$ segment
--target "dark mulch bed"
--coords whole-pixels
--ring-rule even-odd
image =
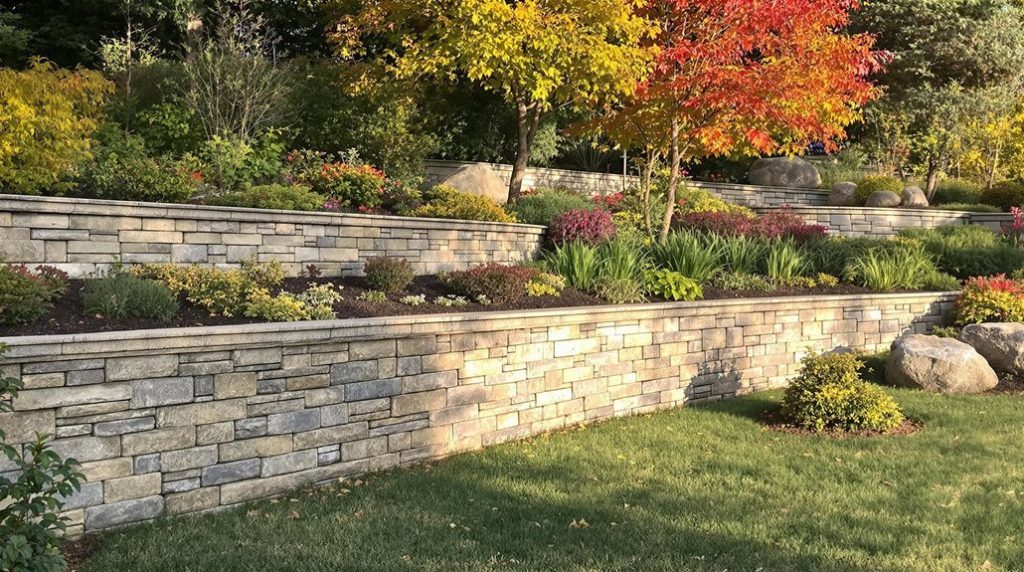
[[[403,293],[389,296],[386,303],[367,303],[355,299],[369,288],[361,278],[344,278],[318,279],[318,283],[329,282],[341,286],[344,299],[334,307],[338,319],[351,319],[392,316],[573,307],[607,305],[605,301],[592,295],[568,288],[558,297],[526,297],[515,303],[484,306],[471,302],[466,306],[449,308],[430,303],[437,297],[452,293],[436,276],[421,276]],[[140,319],[115,320],[83,314],[82,293],[84,281],[72,280],[67,296],[56,303],[52,311],[32,324],[10,327],[0,327],[0,336],[48,335],[184,327],[231,325],[260,323],[260,320],[241,317],[210,316],[203,310],[182,300],[179,313],[168,322]],[[764,298],[809,295],[831,295],[872,294],[870,290],[850,285],[841,285],[834,288],[782,288],[773,292],[731,291],[709,287],[704,290],[704,299]],[[290,278],[285,281],[282,289],[296,293],[303,291],[314,281],[306,278]],[[428,303],[417,306],[402,305],[397,301],[405,295],[426,295]],[[665,302],[658,298],[650,302]]]
[[[998,386],[985,394],[1004,395],[1024,395],[1024,377],[1020,376],[1008,375],[1002,377]]]
[[[93,536],[86,536],[64,543],[61,547],[61,551],[64,557],[66,565],[65,572],[75,572],[81,569],[81,568],[95,551],[99,549],[101,541],[99,537]]]
[[[764,413],[761,418],[766,430],[771,431],[796,435],[825,437],[838,439],[905,436],[918,432],[924,425],[921,421],[908,418],[899,426],[892,430],[885,432],[863,430],[857,431],[825,430],[820,432],[805,428],[792,425],[786,422],[782,415],[780,410],[771,410]]]

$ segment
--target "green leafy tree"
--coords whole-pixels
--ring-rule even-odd
[[[464,78],[501,96],[516,113],[517,145],[508,198],[514,199],[520,194],[525,173],[542,121],[550,114],[561,109],[585,108],[631,95],[650,66],[652,50],[642,46],[642,39],[653,34],[652,24],[636,14],[637,0],[528,0],[511,3],[504,0],[371,0],[351,2],[353,10],[338,21],[332,38],[338,55],[347,60],[372,61],[402,81],[429,78],[448,83]]]
[[[1024,67],[1024,20],[1017,0],[877,0],[867,3],[854,17],[852,29],[872,34],[876,39],[876,48],[889,51],[894,57],[879,79],[886,92],[867,115],[868,121],[863,130],[864,138],[875,146],[875,153],[888,168],[898,160],[909,160],[925,175],[929,197],[933,196],[940,176],[947,168],[963,137],[963,128],[979,109],[985,109],[994,98],[1005,97],[1007,87],[1019,86]]]

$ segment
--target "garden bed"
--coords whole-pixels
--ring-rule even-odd
[[[352,319],[415,315],[484,312],[608,305],[605,301],[593,295],[567,287],[559,296],[525,297],[516,302],[482,305],[468,299],[465,306],[447,307],[431,302],[437,298],[453,295],[452,290],[436,276],[420,276],[401,294],[389,296],[387,302],[367,302],[356,299],[370,289],[364,279],[355,277],[326,279],[290,278],[284,281],[281,290],[299,294],[315,284],[332,284],[338,286],[344,299],[333,306],[337,319]],[[86,280],[71,280],[67,294],[55,302],[53,309],[33,323],[24,325],[0,327],[0,336],[48,335],[133,330],[262,323],[264,320],[242,317],[212,316],[201,308],[181,299],[179,313],[167,322],[143,319],[110,319],[102,316],[86,314],[83,309],[82,293]],[[704,288],[704,300],[755,298],[784,298],[798,296],[826,296],[878,294],[866,288],[845,284],[839,286],[810,288],[782,287],[770,292],[747,290],[727,290],[711,287]],[[397,300],[410,296],[425,296],[427,302],[417,306],[402,304]],[[650,297],[647,302],[656,303],[665,301]]]

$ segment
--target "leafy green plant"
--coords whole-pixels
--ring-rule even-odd
[[[717,275],[713,281],[713,285],[718,288],[725,290],[738,291],[748,291],[769,292],[774,291],[777,287],[772,281],[761,275],[732,272],[725,272]]]
[[[636,280],[641,276],[647,264],[644,252],[629,241],[618,239],[613,239],[599,246],[598,255],[600,262],[600,267],[599,271],[600,277],[614,280],[625,279]]]
[[[664,269],[645,271],[644,278],[644,286],[647,292],[666,299],[675,301],[694,300],[702,298],[704,294],[699,283],[687,277],[680,273]]]
[[[387,301],[387,296],[385,292],[377,290],[366,290],[357,297],[357,300],[370,303],[377,304],[383,303]]]
[[[403,297],[399,299],[399,303],[404,305],[413,306],[413,307],[422,305],[427,303],[426,295],[410,295]]]
[[[939,207],[940,205],[951,206],[955,204],[974,204],[981,203],[982,186],[976,183],[962,179],[947,179],[939,182],[936,187],[935,193],[931,201],[934,206]],[[958,210],[951,207],[949,210]]]
[[[83,165],[75,192],[77,196],[100,199],[176,203],[186,203],[197,189],[182,166],[164,157],[151,157],[141,138],[114,128],[105,138],[106,144],[99,147],[92,160]]]
[[[272,322],[286,322],[308,320],[310,316],[306,305],[292,294],[285,292],[280,293],[275,296],[265,289],[261,288],[256,288],[248,292],[247,299],[243,312],[244,317],[256,318]]]
[[[325,197],[313,192],[307,187],[296,185],[267,184],[253,186],[239,191],[213,196],[206,201],[209,205],[248,208],[305,211],[316,211],[322,208],[325,202]]]
[[[788,421],[798,426],[818,431],[830,430],[886,432],[900,426],[905,418],[895,400],[881,388],[862,380],[860,373],[864,363],[853,353],[833,353],[822,355],[812,353],[803,359],[801,371],[786,390],[783,398],[782,411]]]
[[[183,293],[189,302],[202,307],[212,315],[234,316],[244,315],[252,297],[253,292],[258,289],[270,290],[278,286],[284,280],[284,271],[279,261],[259,263],[252,259],[242,262],[240,270],[224,270],[213,267],[194,265],[188,267],[165,264],[133,266],[130,272],[138,277],[162,281],[175,293]],[[268,305],[262,293],[258,298],[261,304]]]
[[[78,464],[73,458],[63,459],[48,446],[48,435],[36,434],[35,439],[23,444],[10,441],[5,433],[0,429],[0,453],[15,469],[0,475],[0,499],[4,500],[0,510],[0,538],[5,539],[0,551],[0,570],[32,572],[62,572],[65,563],[60,548],[61,536],[66,531],[68,518],[59,515],[67,499],[80,489],[85,477],[78,470]],[[0,414],[11,411],[10,401],[24,388],[20,380],[0,375]],[[4,355],[7,347],[0,344],[0,359]]]
[[[980,202],[998,207],[1007,213],[1011,207],[1017,207],[1024,206],[1024,184],[1013,181],[1003,181],[982,192]]]
[[[887,291],[899,289],[920,289],[930,275],[936,271],[930,256],[918,248],[908,245],[907,247],[887,250],[879,249],[871,249],[850,261],[845,272],[847,280],[877,291]]]
[[[555,247],[555,249],[545,255],[544,261],[550,271],[563,277],[569,286],[577,289],[586,291],[592,289],[600,276],[601,261],[598,247],[593,246],[582,243],[566,243]]]
[[[545,226],[551,226],[552,222],[560,215],[573,210],[592,210],[597,207],[590,199],[577,192],[559,188],[542,188],[518,198],[507,207],[521,223]]]
[[[309,320],[328,320],[335,319],[336,315],[333,308],[335,304],[343,300],[341,292],[342,287],[331,284],[318,284],[310,287],[295,298],[305,305]]]
[[[443,185],[439,185],[424,193],[426,204],[412,211],[411,215],[417,217],[512,223],[516,222],[516,219],[495,202],[487,197],[465,193]]]
[[[0,264],[0,324],[7,325],[27,324],[35,321],[52,309],[53,301],[66,293],[68,285],[66,273],[49,266],[38,266],[34,272],[24,265]]]
[[[595,290],[597,295],[612,304],[619,304],[640,303],[646,301],[646,291],[644,283],[634,278],[606,278],[598,281]]]
[[[166,322],[176,315],[179,309],[176,296],[166,285],[158,281],[139,278],[121,270],[115,270],[105,276],[89,280],[85,284],[83,295],[84,312],[89,315],[99,315],[106,318],[119,319],[136,318],[149,319]]]
[[[533,278],[527,285],[527,295],[530,297],[553,296],[559,296],[566,286],[566,282],[564,278],[558,275],[549,273],[542,272]]]
[[[873,175],[865,177],[858,182],[856,192],[856,201],[858,205],[864,205],[869,196],[876,192],[888,191],[900,196],[904,188],[904,184],[900,179],[889,176]]]
[[[790,240],[775,240],[768,244],[766,255],[764,259],[764,272],[770,279],[784,283],[802,275],[805,268],[805,261],[800,249]]]
[[[449,295],[445,296],[438,296],[433,301],[434,304],[439,306],[452,308],[455,307],[462,307],[467,306],[469,302],[465,297],[453,295]]]
[[[717,241],[704,234],[694,231],[685,230],[671,233],[664,241],[651,245],[651,256],[654,263],[657,267],[679,273],[699,284],[708,283],[722,268]]]
[[[364,272],[366,280],[372,289],[382,291],[386,293],[397,293],[408,287],[415,275],[411,263],[403,259],[388,257],[375,257],[367,260],[364,264]]]
[[[901,232],[900,237],[915,240],[935,261],[936,267],[963,280],[974,276],[985,276],[1003,273],[1009,274],[1018,269],[1024,268],[1024,251],[1003,238],[998,234],[980,225],[948,225],[933,229],[908,229]]]

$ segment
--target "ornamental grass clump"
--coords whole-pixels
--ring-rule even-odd
[[[83,293],[84,312],[89,315],[98,315],[106,318],[117,319],[141,318],[166,322],[177,314],[179,307],[176,295],[164,284],[158,281],[139,278],[119,269],[115,270],[105,276],[87,281]]]
[[[879,386],[864,381],[860,374],[865,363],[853,353],[819,355],[812,353],[802,360],[802,369],[786,390],[782,401],[782,412],[787,422],[802,428],[817,431],[866,431],[882,433],[888,432],[902,425],[906,419],[895,400]]]
[[[651,248],[651,256],[655,265],[659,268],[678,273],[700,284],[709,283],[723,268],[724,264],[721,260],[719,241],[713,235],[692,231],[679,231],[671,233],[663,242],[653,244]]]

